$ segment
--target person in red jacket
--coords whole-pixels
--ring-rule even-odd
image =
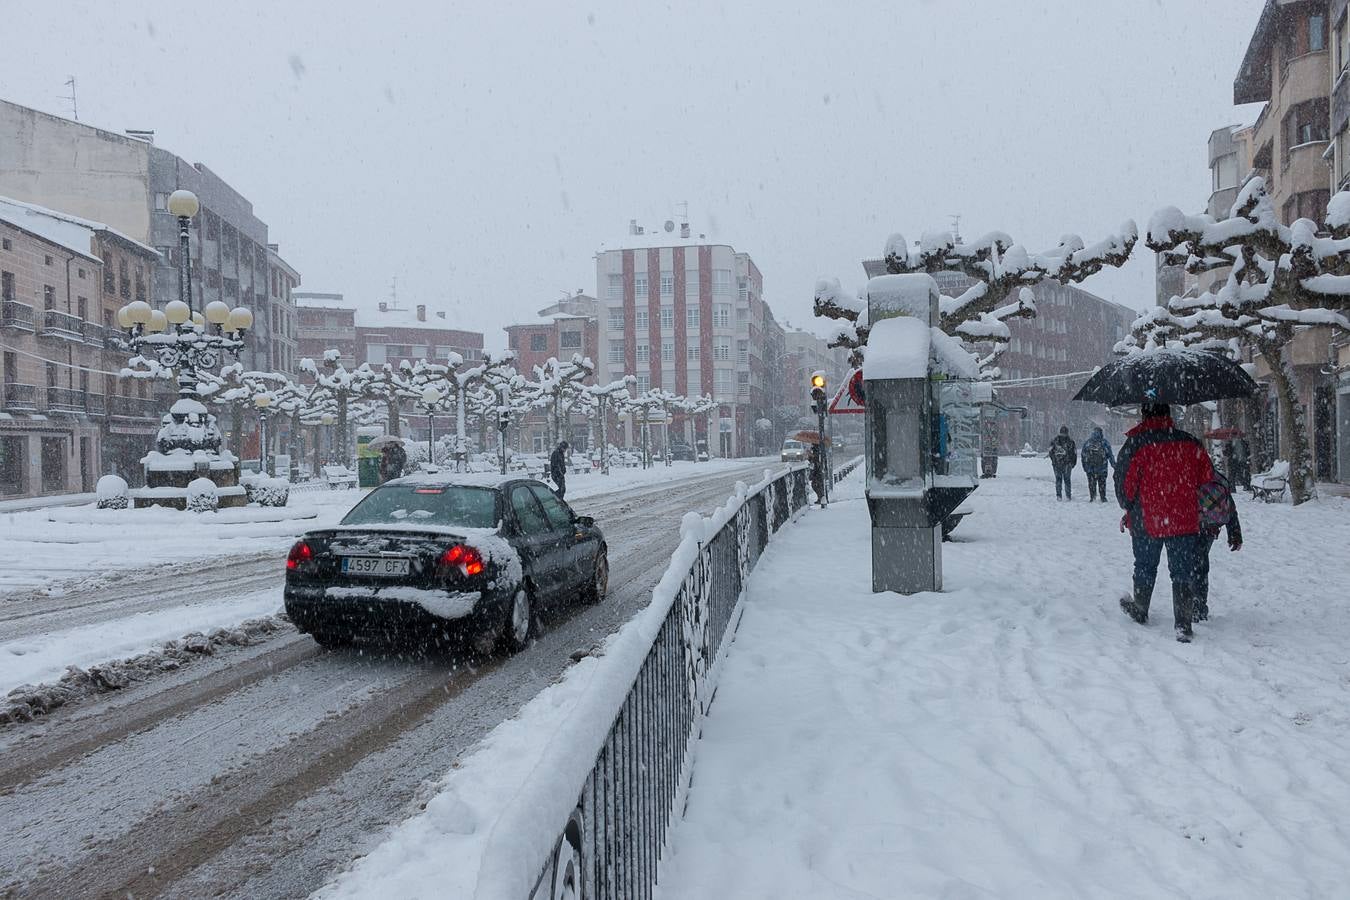
[[[1133,596],[1121,600],[1121,608],[1138,623],[1145,624],[1163,548],[1167,549],[1169,574],[1173,583],[1175,629],[1178,641],[1189,642],[1193,636],[1192,623],[1197,598],[1200,558],[1203,549],[1198,498],[1199,487],[1213,479],[1212,463],[1201,442],[1192,435],[1175,427],[1167,404],[1143,404],[1143,421],[1129,432],[1119,454],[1115,472],[1115,490],[1118,503],[1126,511],[1121,526],[1130,530],[1134,555]]]

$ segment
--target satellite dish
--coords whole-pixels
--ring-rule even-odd
[[[668,233],[673,232],[675,227],[675,223],[671,220],[666,220],[664,224],[664,230]]]

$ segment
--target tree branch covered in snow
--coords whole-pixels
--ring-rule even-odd
[[[1077,235],[1065,235],[1053,249],[1034,254],[1002,232],[991,232],[974,241],[959,243],[950,232],[924,233],[916,249],[911,247],[902,234],[893,234],[886,242],[884,257],[889,274],[960,272],[976,282],[957,297],[940,297],[938,327],[947,334],[982,348],[977,358],[985,377],[996,375],[995,362],[1011,338],[1007,320],[1036,316],[1035,299],[1030,287],[1047,279],[1063,284],[1078,283],[1107,267],[1120,267],[1128,258],[1139,237],[1133,221],[1124,222],[1119,231],[1089,246]],[[865,296],[847,294],[836,279],[821,279],[816,286],[814,307],[816,316],[833,319],[837,323],[828,338],[829,346],[851,348],[853,365],[861,364],[869,333]]]

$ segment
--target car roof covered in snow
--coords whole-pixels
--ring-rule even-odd
[[[507,484],[520,481],[529,482],[537,482],[537,480],[517,473],[503,475],[496,473],[476,473],[440,472],[438,473],[417,473],[389,481],[385,485],[414,486],[459,486],[489,488],[499,488]]]

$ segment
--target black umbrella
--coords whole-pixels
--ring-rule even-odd
[[[1112,406],[1146,403],[1189,404],[1222,399],[1248,397],[1257,391],[1257,385],[1240,365],[1221,353],[1189,349],[1157,348],[1143,351],[1108,364],[1093,374],[1073,398],[1078,401],[1096,402]]]

